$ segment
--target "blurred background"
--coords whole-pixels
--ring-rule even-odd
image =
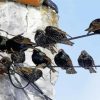
[[[77,74],[75,75],[69,75],[63,70],[59,69],[59,75],[58,80],[56,84],[56,100],[100,100],[100,87],[99,89],[100,83],[100,68],[97,68],[97,73],[95,74],[90,74],[89,71],[82,68],[76,68]],[[65,31],[73,37],[76,36],[82,35],[87,33],[88,32],[84,31],[89,25],[91,21],[97,18],[100,18],[100,12],[99,14],[100,4],[100,0],[52,0],[58,5],[59,11],[59,27],[63,30]],[[96,36],[92,36],[75,40],[72,41],[75,43],[72,47],[64,45],[59,45],[59,48],[63,48],[66,52],[71,58],[73,62],[73,65],[78,65],[77,60],[78,56],[79,56],[81,51],[84,50],[85,50],[94,58],[95,62],[96,65],[100,65],[100,36],[98,35],[94,35]]]

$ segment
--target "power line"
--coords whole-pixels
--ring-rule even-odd
[[[92,34],[87,34],[79,36],[68,38],[68,40],[73,40],[81,38],[88,37],[94,35],[100,35],[100,33],[90,33]]]

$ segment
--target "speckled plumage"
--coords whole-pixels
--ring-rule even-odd
[[[65,53],[64,50],[60,49],[56,55],[55,54],[54,60],[57,66],[67,71],[65,72],[69,74],[73,74],[77,73],[74,68],[71,60],[68,54]]]
[[[45,48],[46,48],[52,52],[52,54],[56,53],[55,48],[54,50],[55,45],[54,42],[50,41],[52,40],[50,39],[46,36],[44,31],[39,29],[36,31],[36,33],[34,39],[37,45],[42,47]]]
[[[25,55],[24,51],[16,52],[18,51],[14,52],[11,54],[11,58],[14,64],[15,63],[24,63],[25,59]]]
[[[92,73],[96,73],[95,69],[92,67],[96,65],[95,64],[93,58],[84,50],[83,50],[80,55],[78,59],[78,62],[80,66],[84,68],[89,70],[91,74]]]
[[[94,20],[90,23],[89,28],[88,28],[84,31],[88,31],[88,34],[92,32],[96,33],[100,33],[100,19],[99,18]]]
[[[55,43],[59,43],[69,45],[73,46],[71,45],[75,44],[67,39],[69,38],[65,37],[68,35],[69,36],[67,33],[56,27],[52,26],[47,26],[45,30],[46,37],[47,35],[49,39]],[[70,35],[70,37],[71,37],[71,36]]]
[[[7,50],[8,52],[12,52],[11,49],[14,51],[18,51],[18,52],[22,50],[24,51],[28,49],[28,48],[32,48],[32,44],[34,44],[30,41],[31,40],[20,35],[18,35],[12,38],[7,40],[6,45]]]

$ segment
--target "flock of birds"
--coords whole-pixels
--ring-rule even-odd
[[[53,74],[55,71],[56,73],[55,66],[52,66],[52,60],[43,52],[39,49],[37,47],[39,46],[43,48],[45,48],[51,51],[52,54],[56,53],[54,57],[55,64],[62,69],[66,71],[67,74],[76,74],[77,72],[74,67],[71,59],[69,55],[62,49],[58,50],[58,52],[56,52],[55,48],[57,47],[54,45],[58,44],[58,43],[67,45],[72,46],[75,44],[67,38],[70,37],[68,38],[73,38],[65,32],[58,28],[53,26],[48,26],[44,29],[46,30],[37,29],[36,33],[34,38],[35,42],[34,44],[30,39],[23,36],[22,36],[23,34],[18,35],[13,37],[13,38],[8,39],[7,37],[1,36],[0,37],[0,52],[6,52],[6,53],[11,55],[10,58],[6,56],[4,56],[0,54],[1,57],[0,62],[0,74],[8,73],[10,79],[12,83],[12,81],[10,76],[11,72],[9,72],[11,69],[11,67],[14,67],[15,70],[18,66],[19,69],[25,61],[25,51],[30,48],[33,49],[33,52],[31,57],[33,62],[36,66],[35,68],[32,68],[32,72],[31,73],[27,73],[27,71],[25,71],[21,70],[21,77],[25,78],[26,81],[33,82],[33,83],[41,77],[43,77],[43,72],[38,68],[43,68],[43,69],[47,67],[50,69],[50,73],[52,70]],[[78,58],[78,62],[79,66],[83,67],[84,69],[88,69],[90,73],[96,73],[94,60],[93,59],[85,50],[82,50],[81,53]],[[92,31],[95,34],[100,34],[100,19],[96,19],[90,23],[89,28],[88,28],[84,31],[88,31],[87,35],[88,34],[91,34]],[[57,14],[58,12],[58,8],[55,3],[50,0],[42,0],[43,2],[41,3],[45,6],[52,8]],[[21,3],[27,4],[27,2],[23,2]],[[13,0],[9,0],[7,1],[11,1]],[[16,2],[18,1],[16,0],[15,0]],[[40,0],[39,0],[40,2],[42,1]]]
[[[43,68],[48,67],[52,72],[56,72],[56,71],[52,65],[52,60],[43,52],[37,48],[38,46],[49,49],[51,52],[52,53],[56,53],[54,60],[56,65],[64,70],[66,70],[66,73],[70,74],[74,74],[77,73],[76,70],[75,70],[70,57],[63,49],[58,50],[58,52],[57,52],[54,50],[55,46],[55,44],[59,43],[72,46],[74,43],[69,40],[66,36],[72,37],[67,34],[67,33],[56,27],[52,26],[47,26],[44,31],[39,29],[37,30],[34,38],[35,42],[34,44],[30,39],[23,36],[22,36],[23,34],[12,37],[14,38],[8,39],[7,37],[1,36],[0,37],[0,50],[1,52],[5,52],[12,55],[11,56],[10,58],[9,58],[5,56],[0,55],[1,57],[0,64],[0,68],[3,68],[7,70],[9,69],[11,65],[14,65],[16,68],[20,64],[24,63],[25,59],[25,51],[29,48],[33,49],[32,60],[33,62],[36,66],[35,70],[33,74],[31,72],[31,77],[35,77],[34,78],[35,81],[39,79],[39,78],[43,76],[42,70],[38,69],[39,67]],[[96,70],[92,67],[95,67],[95,64],[93,58],[84,50],[83,50],[78,58],[78,62],[80,66],[84,68],[89,70],[91,74],[92,73],[96,73]],[[95,34],[99,33],[100,29],[100,19],[95,19],[97,20],[92,21],[88,29],[85,30],[88,31],[88,34],[92,32],[97,33]],[[4,70],[0,70],[0,74],[4,73],[6,71]],[[26,73],[22,73],[25,74],[24,76],[28,74]],[[52,52],[53,51],[55,52]],[[28,75],[29,77],[29,74]]]

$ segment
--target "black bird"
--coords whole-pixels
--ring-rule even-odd
[[[52,52],[52,54],[56,53],[55,48],[54,50],[55,44],[52,40],[51,42],[51,39],[50,39],[46,36],[44,31],[39,29],[36,31],[36,33],[34,39],[36,43],[37,46],[42,46],[40,47],[46,48]]]
[[[31,42],[30,39],[24,37],[20,35],[18,35],[12,38],[7,41],[6,42],[6,47],[9,54],[10,51],[11,53],[13,49],[13,51],[18,51],[18,52],[22,50],[24,51],[28,49],[29,48],[33,48],[32,44],[33,45],[35,44]]]
[[[53,26],[47,26],[45,30],[45,33],[47,37],[52,41],[49,42],[60,43],[72,46],[74,43],[69,40],[68,39],[66,36],[72,37],[70,36],[65,32],[58,28]]]
[[[44,0],[43,5],[51,8],[54,10],[55,10],[56,13],[58,13],[58,8],[56,4],[51,0]]]
[[[47,55],[40,50],[36,48],[33,50],[32,59],[33,63],[37,66],[40,66],[45,68],[46,67],[50,68],[54,73],[55,71],[55,69],[53,69],[51,63],[52,63],[50,58],[46,56]]]
[[[56,55],[55,54],[54,60],[57,66],[67,71],[65,72],[69,74],[73,74],[77,73],[74,68],[71,60],[68,54],[65,53],[63,49],[60,49]]]
[[[89,28],[88,28],[84,31],[88,31],[87,35],[88,34],[92,32],[96,33],[100,33],[100,18],[94,20],[90,23]]]
[[[96,72],[93,67],[95,66],[95,64],[93,58],[84,50],[83,50],[80,55],[78,59],[78,62],[80,66],[84,68],[89,70],[91,74],[92,73],[96,73]]]
[[[25,55],[24,51],[19,51],[21,52],[16,51],[12,53],[11,56],[11,61],[12,59],[13,63],[17,64],[15,63],[24,63],[25,59]]]

